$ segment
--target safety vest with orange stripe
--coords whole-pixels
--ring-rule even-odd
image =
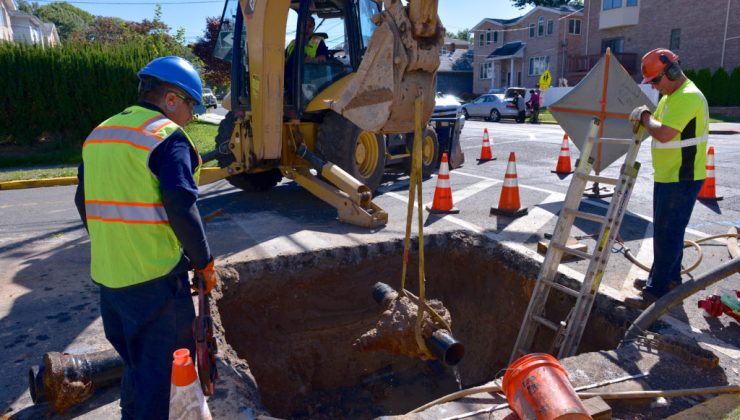
[[[94,281],[107,287],[119,288],[141,283],[166,275],[177,265],[182,255],[181,245],[170,225],[162,201],[158,178],[149,170],[148,161],[152,152],[180,127],[160,113],[140,106],[132,106],[102,123],[92,131],[83,144],[84,182],[86,218],[91,245],[91,276]],[[197,184],[201,166],[200,161],[193,174]],[[197,154],[196,145],[182,129],[184,134]]]

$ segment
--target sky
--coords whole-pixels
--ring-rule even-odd
[[[224,0],[144,0],[69,0],[67,2],[94,15],[118,17],[130,21],[140,21],[144,19],[153,19],[155,10],[155,4],[159,3],[162,7],[162,20],[171,27],[171,33],[175,33],[179,27],[185,27],[186,42],[195,42],[197,38],[203,36],[207,17],[220,17],[223,12]],[[471,28],[484,18],[500,18],[505,19],[517,17],[527,12],[531,7],[520,10],[515,8],[510,0],[439,0],[439,6],[438,13],[444,25],[451,34],[466,28]],[[44,5],[54,0],[29,0]]]

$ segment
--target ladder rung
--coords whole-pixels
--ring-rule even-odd
[[[559,243],[551,243],[550,246],[560,250],[564,252],[581,258],[587,260],[591,260],[595,257],[592,254],[571,248]]]
[[[607,219],[606,217],[597,214],[584,212],[567,208],[566,207],[565,211],[574,216],[578,218],[589,220],[602,224],[606,223]]]
[[[611,185],[617,185],[617,184],[619,180],[618,178],[612,178],[593,175],[587,174],[589,175],[584,175],[587,180],[597,183],[599,183]]]
[[[551,321],[540,316],[535,315],[533,318],[536,321],[554,331],[558,331],[560,329],[559,325]]]
[[[575,297],[579,297],[580,296],[580,292],[572,289],[566,286],[550,281],[546,280],[542,280],[543,282],[544,283],[554,289]]]
[[[603,143],[625,144],[629,145],[635,143],[635,139],[615,138],[602,138],[599,140]],[[598,139],[597,142],[599,141]]]

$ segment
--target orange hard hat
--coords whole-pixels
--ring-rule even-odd
[[[670,64],[677,61],[679,57],[676,54],[669,50],[664,48],[657,48],[650,51],[643,56],[641,62],[641,67],[643,78],[642,83],[646,83],[659,75]]]

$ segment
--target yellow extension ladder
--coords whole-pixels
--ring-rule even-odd
[[[617,235],[641,164],[635,161],[639,150],[642,129],[630,139],[599,138],[599,120],[594,118],[579,159],[549,246],[537,280],[510,359],[510,363],[523,355],[533,352],[533,348],[539,327],[544,327],[552,331],[550,335],[554,334],[550,348],[545,350],[561,359],[575,354],[585,328],[609,257],[612,244]],[[591,174],[594,159],[590,157],[594,144],[623,144],[628,146],[627,154],[617,179]],[[578,210],[588,181],[614,185],[615,189],[605,216]],[[600,224],[599,236],[593,251],[586,252],[570,248],[566,245],[576,218],[589,220]],[[580,290],[576,290],[555,281],[560,263],[566,254],[582,258],[590,262]],[[551,288],[577,299],[565,320],[555,322],[547,318],[544,312]]]

